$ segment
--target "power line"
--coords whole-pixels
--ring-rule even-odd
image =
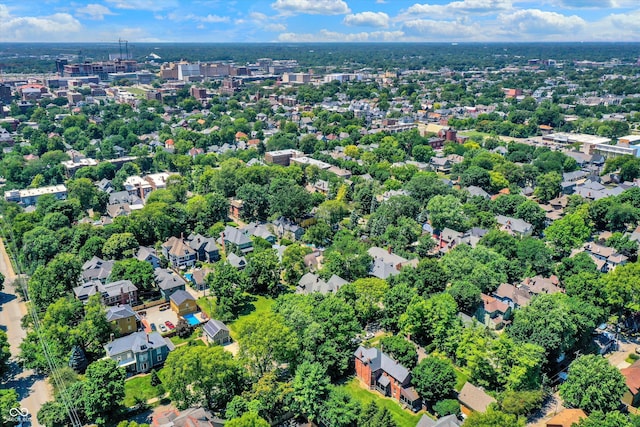
[[[57,363],[51,356],[48,344],[41,331],[39,316],[36,307],[32,304],[27,304],[29,314],[33,321],[34,328],[51,372],[51,376],[57,387],[60,392],[60,397],[73,427],[80,427],[83,425],[77,412],[68,395],[66,386],[59,373],[60,368]],[[17,277],[24,294],[28,299],[28,291],[26,282],[23,278],[23,269],[20,262],[15,255],[7,254],[12,259],[16,266],[17,272]],[[12,228],[8,227],[11,237],[11,243],[13,246],[13,254],[17,254],[17,248],[14,234]],[[5,240],[8,241],[3,218],[0,222],[0,229]]]

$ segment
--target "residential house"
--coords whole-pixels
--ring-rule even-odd
[[[90,281],[97,280],[104,284],[107,280],[111,274],[115,261],[110,260],[106,261],[96,256],[94,256],[89,260],[84,263],[82,267],[82,279],[85,281]]]
[[[625,404],[638,408],[640,405],[640,361],[636,361],[630,366],[620,370],[625,379],[627,390],[622,399]]]
[[[296,290],[297,293],[308,294],[316,292],[323,294],[331,293],[335,293],[344,285],[349,282],[334,274],[328,281],[325,281],[315,274],[309,272],[302,276],[298,283]]]
[[[500,229],[514,236],[521,237],[530,236],[533,232],[533,225],[521,219],[517,218],[510,217],[502,215],[498,215],[495,217]]]
[[[491,329],[501,329],[509,320],[511,313],[511,308],[510,306],[494,297],[482,293],[481,296],[482,304],[476,312],[476,319]]]
[[[106,313],[106,320],[113,325],[114,329],[121,335],[125,335],[139,330],[141,326],[139,315],[135,312],[129,304],[124,304],[122,305],[108,307]]]
[[[189,246],[184,240],[184,239],[173,236],[162,244],[162,252],[165,257],[174,268],[189,267],[193,266],[196,261],[197,255],[196,251]]]
[[[485,413],[490,404],[497,402],[496,399],[490,396],[481,388],[475,386],[468,382],[466,382],[458,395],[458,399],[461,404],[462,413],[467,416],[474,412]]]
[[[154,269],[159,268],[160,266],[160,258],[158,257],[155,249],[150,247],[141,246],[137,249],[136,258],[140,261],[144,261],[150,263]]]
[[[173,311],[179,316],[183,316],[186,314],[192,313],[198,311],[199,307],[196,303],[196,299],[188,292],[185,290],[178,290],[170,296],[170,306]]]
[[[154,270],[154,279],[157,284],[164,299],[168,302],[172,294],[180,290],[186,290],[186,284],[184,280],[177,274],[173,270],[159,268]]]
[[[440,254],[445,254],[455,247],[457,245],[461,243],[465,233],[453,230],[449,228],[445,228],[438,233],[432,235],[436,243],[436,248]]]
[[[422,408],[422,400],[415,390],[411,385],[411,374],[409,370],[377,348],[365,348],[361,346],[354,352],[355,360],[355,368],[357,377],[365,383],[370,389],[374,389],[384,395],[392,398],[400,403],[409,407],[416,412]]]
[[[283,238],[294,241],[298,241],[301,240],[304,234],[305,230],[301,227],[289,220],[285,218],[281,217],[273,222],[274,228],[276,234],[279,238]]]
[[[480,187],[476,186],[470,186],[465,188],[468,192],[470,197],[474,197],[475,196],[480,197],[486,199],[490,199],[490,194]]]
[[[205,262],[214,262],[220,259],[219,249],[214,238],[202,236],[201,234],[190,234],[186,240],[187,244],[194,250],[196,251],[197,260]]]
[[[616,335],[608,331],[603,331],[601,332],[594,332],[592,340],[593,345],[597,348],[599,354],[602,355],[606,354],[610,351],[616,349],[617,345]]]
[[[274,244],[276,243],[276,236],[271,232],[266,224],[262,224],[255,222],[250,222],[245,226],[240,229],[246,234],[244,235],[250,236],[259,237],[268,241],[269,243]]]
[[[425,413],[418,422],[417,427],[458,427],[462,426],[462,421],[459,420],[456,415],[449,415],[435,420],[430,417]]]
[[[216,416],[210,411],[201,407],[196,408],[189,408],[182,411],[173,408],[154,414],[151,424],[152,427],[224,427],[226,421]]]
[[[559,280],[557,276],[553,275],[548,278],[538,275],[531,278],[525,278],[522,283],[522,288],[530,293],[531,295],[548,294],[563,292],[562,288],[559,287]]]
[[[226,247],[226,246],[230,244],[237,246],[241,252],[245,254],[253,251],[253,243],[249,237],[245,233],[239,229],[230,226],[226,226],[224,230],[220,233],[220,237],[217,242]]]
[[[106,206],[107,213],[110,218],[114,219],[121,216],[128,216],[131,212],[131,206],[127,203],[120,203],[118,204],[111,204]]]
[[[502,283],[493,294],[496,299],[506,304],[513,309],[526,306],[530,304],[532,298],[528,290],[520,287],[517,287],[507,283]]]
[[[592,242],[585,244],[583,248],[585,252],[587,252],[596,264],[598,270],[605,273],[616,268],[617,266],[626,264],[628,260],[627,256],[618,253],[615,248],[605,246]]]
[[[143,331],[139,331],[114,340],[104,346],[107,356],[117,362],[118,366],[124,368],[128,374],[136,374],[146,372],[164,363],[170,351],[176,349],[171,341],[162,337],[158,332],[147,333]]]
[[[242,215],[243,209],[243,201],[238,199],[231,199],[230,202],[229,212],[229,216],[233,218],[238,218]]]
[[[129,304],[134,305],[137,303],[138,291],[136,286],[129,280],[122,280],[104,284],[97,280],[93,280],[78,286],[73,289],[76,298],[82,302],[86,303],[91,296],[95,294],[100,294],[105,305],[110,306],[120,304]]]
[[[206,275],[213,271],[209,269],[203,269],[197,268],[192,271],[191,276],[188,276],[189,280],[193,283],[195,289],[200,291],[204,291],[208,287],[206,281]]]
[[[208,343],[213,344],[223,345],[227,343],[231,342],[231,339],[228,327],[222,322],[214,319],[210,319],[203,327],[203,333]]]
[[[408,260],[391,252],[392,251],[377,247],[372,247],[368,250],[368,254],[374,259],[370,271],[370,275],[386,280],[390,276],[399,274],[401,269],[406,266],[416,267],[418,263],[418,259]]]
[[[247,259],[243,256],[238,256],[234,253],[232,252],[227,255],[227,262],[234,267],[239,270],[241,270],[245,268],[247,264]]]
[[[546,427],[571,427],[579,423],[580,420],[587,418],[586,413],[582,409],[578,409],[566,408],[546,422]]]

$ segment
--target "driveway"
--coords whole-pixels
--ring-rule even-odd
[[[27,314],[26,304],[20,301],[14,290],[13,283],[16,277],[3,243],[0,238],[0,271],[6,278],[3,292],[0,292],[0,328],[6,331],[12,356],[10,360],[10,372],[6,384],[2,384],[2,388],[13,388],[18,392],[21,406],[29,411],[33,427],[39,425],[36,418],[36,414],[44,403],[53,399],[51,389],[44,377],[37,375],[31,370],[25,370],[17,363],[16,359],[19,354],[19,346],[26,334],[21,325],[21,318]]]
[[[144,310],[146,313],[142,318],[146,319],[147,321],[156,325],[158,332],[160,332],[160,325],[165,323],[167,320],[173,323],[174,326],[177,325],[178,317],[176,313],[172,310],[170,308],[166,310],[160,311],[159,306],[155,306]]]
[[[635,349],[640,346],[639,345],[636,339],[622,336],[619,340],[618,349],[615,351],[609,353],[606,357],[608,359],[610,364],[620,369],[623,369],[631,365],[625,360],[629,355],[631,353],[635,353]]]

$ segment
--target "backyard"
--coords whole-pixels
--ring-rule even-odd
[[[130,407],[136,405],[138,399],[146,401],[152,398],[157,397],[164,393],[163,385],[155,386],[155,387],[151,385],[151,374],[147,374],[145,375],[138,375],[129,379],[125,383],[125,397],[124,402],[125,406]],[[163,379],[163,369],[159,369],[158,374],[161,380]]]
[[[403,409],[396,401],[364,388],[359,379],[355,377],[342,385],[338,386],[348,393],[354,399],[360,403],[364,407],[372,401],[374,401],[381,407],[387,408],[399,427],[414,427],[425,412],[414,413],[408,410]]]

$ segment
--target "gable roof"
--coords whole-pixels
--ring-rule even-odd
[[[582,419],[587,418],[586,413],[581,409],[565,409],[547,421],[546,426],[554,426],[571,427],[574,423],[578,423]]]
[[[496,402],[496,399],[490,396],[482,389],[473,385],[468,382],[466,382],[458,395],[458,400],[464,405],[474,411],[481,412],[485,412],[490,404]]]
[[[494,293],[494,296],[498,298],[507,299],[511,300],[513,303],[521,307],[527,306],[531,301],[531,297],[527,291],[507,283],[502,283]]]
[[[379,349],[374,347],[370,348],[365,348],[360,346],[353,355],[367,365],[369,363],[372,373],[380,369],[401,383],[403,383],[409,378],[410,374],[409,370],[399,363],[388,356]]]
[[[625,379],[626,384],[629,389],[633,395],[637,395],[640,390],[640,363],[637,361],[630,366],[626,368],[620,370]]]
[[[221,234],[221,238],[225,241],[235,244],[239,246],[247,245],[251,245],[252,241],[240,230],[234,227],[226,226],[224,230]]]
[[[183,279],[171,270],[167,269],[157,268],[154,272],[154,277],[160,289],[167,290],[177,287],[186,285]]]
[[[109,357],[129,351],[136,353],[146,352],[150,348],[160,348],[166,345],[171,351],[176,347],[169,340],[165,340],[158,332],[152,332],[148,334],[142,330],[114,340],[104,346],[106,352]]]
[[[176,304],[177,305],[179,305],[183,303],[188,300],[193,301],[195,301],[195,299],[190,293],[185,290],[179,290],[175,292],[170,296],[170,300]]]
[[[229,331],[228,327],[222,322],[218,320],[214,319],[210,319],[207,323],[205,323],[203,327],[203,331],[212,338],[220,331]]]
[[[108,308],[106,312],[106,320],[110,322],[116,320],[123,319],[134,316],[139,319],[138,315],[132,308],[129,304],[121,304],[123,305],[113,306]]]
[[[428,416],[429,415],[424,414],[419,421],[416,427],[459,427],[463,424],[455,415],[449,415],[441,418],[437,420],[434,420]]]

